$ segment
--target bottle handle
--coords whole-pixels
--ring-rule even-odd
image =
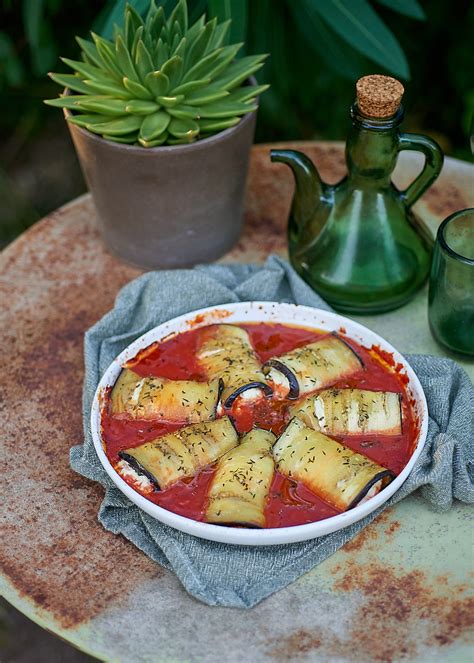
[[[436,179],[440,173],[443,163],[443,153],[439,145],[433,140],[421,134],[401,133],[399,136],[398,151],[407,150],[422,152],[425,156],[425,162],[423,170],[407,188],[401,192],[407,206],[411,207]]]

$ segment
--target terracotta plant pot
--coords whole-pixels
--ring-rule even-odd
[[[243,201],[250,150],[255,130],[256,112],[245,115],[236,126],[189,145],[146,148],[121,144],[108,141],[82,128],[68,123],[69,128],[86,181],[94,199],[104,239],[110,250],[131,264],[148,269],[182,267],[215,260],[229,250],[238,240],[242,227]]]

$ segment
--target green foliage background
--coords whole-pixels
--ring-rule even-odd
[[[369,73],[389,73],[401,78],[406,88],[404,102],[407,113],[404,130],[427,132],[439,141],[446,153],[461,158],[470,159],[469,135],[474,106],[474,79],[472,73],[472,36],[474,32],[474,3],[467,0],[384,0],[188,0],[191,16],[195,18],[205,11],[222,19],[233,16],[231,41],[246,41],[246,54],[268,52],[270,57],[258,76],[260,82],[269,82],[273,87],[262,96],[256,140],[262,142],[298,139],[344,140],[348,126],[348,108],[354,97],[354,83],[359,76]],[[57,94],[57,87],[45,77],[48,70],[60,70],[58,56],[75,58],[79,55],[74,35],[87,36],[89,28],[109,37],[114,23],[120,21],[125,0],[4,0],[0,13],[0,241],[7,242],[39,217],[84,189],[68,138],[61,112],[43,105],[41,100]],[[59,168],[46,187],[39,174],[46,164],[51,174],[56,160]],[[150,0],[130,0],[139,12],[145,11]],[[169,11],[175,0],[164,0],[161,4]],[[25,185],[32,178],[40,191]]]

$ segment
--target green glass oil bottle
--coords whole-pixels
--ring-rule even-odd
[[[410,208],[439,175],[443,161],[441,149],[434,141],[422,135],[401,133],[399,129],[403,116],[401,101],[404,90],[402,84],[390,77],[374,75],[362,78],[357,83],[357,99],[351,109],[352,127],[346,145],[347,176],[334,186],[323,183],[312,161],[302,153],[292,150],[271,150],[271,160],[287,164],[292,169],[295,180],[295,189],[288,226],[290,260],[297,271],[326,301],[340,311],[359,314],[381,313],[399,307],[409,300],[425,281],[428,275],[433,240],[427,230],[412,212]],[[420,150],[426,158],[423,170],[405,191],[399,191],[390,180],[400,150]]]

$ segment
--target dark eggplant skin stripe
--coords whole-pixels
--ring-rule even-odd
[[[219,379],[218,386],[218,402],[224,389],[224,381],[221,376]]]
[[[132,456],[123,451],[119,451],[118,455],[121,459],[126,461],[136,472],[143,475],[151,481],[154,486],[156,490],[160,491],[161,489],[155,477],[148,471]]]
[[[218,395],[215,406],[214,411],[214,419],[218,418],[217,417],[217,413],[222,393],[223,393],[224,387],[224,382],[222,378],[219,378],[218,387]]]
[[[398,393],[399,410],[400,418],[400,423],[401,431],[403,434],[404,426],[404,421],[402,405],[402,397],[400,393]]]
[[[372,478],[353,500],[346,510],[349,510],[355,507],[366,495],[374,484],[375,484],[382,479],[388,477],[391,479],[381,487],[382,489],[386,487],[396,476],[391,470],[385,470],[380,472]]]
[[[231,414],[229,414],[227,415],[236,433],[239,438],[239,442],[240,440],[240,433],[238,429],[235,421]]]
[[[229,396],[224,403],[224,407],[231,407],[237,397],[246,391],[253,388],[258,388],[262,390],[267,397],[272,396],[273,392],[270,386],[262,382],[254,381],[242,386],[237,389],[231,394]]]
[[[272,449],[278,441],[285,433],[288,428],[293,421],[299,417],[294,416],[288,421],[283,429],[280,433],[276,438],[274,444],[272,445]]]
[[[338,334],[335,332],[331,332],[331,335],[338,339],[341,342],[355,355],[359,362],[362,368],[366,367],[362,359],[356,351],[352,348],[350,344]]]
[[[289,392],[287,398],[290,399],[297,399],[300,394],[300,390],[298,382],[296,377],[294,373],[285,365],[277,359],[269,359],[263,366],[264,373],[265,371],[267,374],[270,368],[274,368],[280,372],[288,379],[289,385]]]

